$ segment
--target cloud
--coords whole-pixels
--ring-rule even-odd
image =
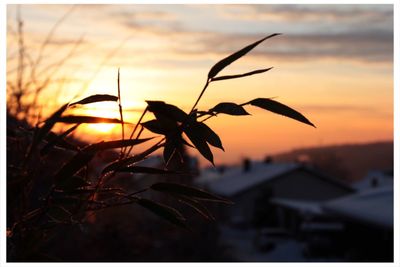
[[[158,62],[164,66],[190,63],[197,66],[217,60],[271,33],[271,29],[282,30],[283,35],[266,41],[251,52],[247,57],[268,58],[289,61],[302,61],[328,59],[374,63],[378,62],[391,63],[393,59],[393,25],[388,22],[393,22],[393,12],[391,6],[385,5],[308,5],[211,5],[198,6],[192,5],[188,8],[184,5],[77,5],[72,17],[67,21],[65,34],[54,39],[53,45],[71,44],[81,30],[87,33],[84,39],[104,50],[113,47],[129,36],[133,36],[124,49],[124,54],[121,59],[132,53],[142,54],[150,52],[152,54],[142,59],[148,62]],[[281,17],[281,21],[272,26],[256,16],[255,14],[274,14]],[[229,20],[219,16],[218,9],[228,13],[234,13],[238,16]],[[236,17],[251,15],[247,22]],[[319,20],[325,21],[324,27],[320,28]],[[303,24],[304,21],[313,22]]]
[[[329,30],[320,29],[312,25],[303,26],[307,29],[285,32],[283,36],[277,37],[268,45],[263,44],[253,51],[251,55],[264,56],[287,60],[336,59],[375,63],[376,62],[391,62],[393,58],[393,28],[389,22],[393,20],[393,12],[389,5],[379,5],[374,10],[371,6],[363,5],[243,5],[224,5],[216,7],[228,10],[232,8],[242,11],[237,13],[250,15],[255,12],[260,14],[269,13],[282,16],[286,23],[298,25],[302,20],[314,20],[330,18]],[[234,32],[230,30],[238,23],[233,20],[231,26],[224,31],[189,27],[185,22],[188,18],[178,12],[173,14],[169,11],[140,11],[132,9],[128,11],[119,10],[119,15],[111,13],[124,27],[137,34],[147,34],[159,36],[170,43],[173,53],[194,57],[199,55],[210,54],[216,54],[222,56],[229,54],[271,32],[261,34],[253,31],[244,32],[239,30]],[[375,27],[378,22],[390,25],[379,30]],[[264,25],[254,15],[251,20],[256,24]],[[357,23],[357,25],[342,21],[343,18]],[[204,20],[205,25],[210,18],[205,15]],[[263,28],[259,27],[261,33]]]
[[[262,5],[231,5],[221,8],[221,12],[226,18],[231,19],[256,20],[287,21],[295,22],[318,21],[361,21],[378,22],[387,21],[392,16],[393,18],[393,7],[390,5],[331,5],[315,5],[311,4],[293,5],[273,5],[266,4]]]
[[[393,32],[382,32],[370,31],[372,32],[352,32],[332,34],[322,33],[298,34],[286,34],[267,41],[252,51],[250,55],[271,57],[280,59],[291,60],[333,58],[344,60],[352,60],[364,62],[391,62],[393,59]],[[178,53],[191,54],[202,54],[211,52],[220,54],[227,55],[263,37],[262,35],[256,34],[223,34],[217,33],[209,34],[196,34],[197,39],[193,40],[193,46],[189,45],[176,47]]]

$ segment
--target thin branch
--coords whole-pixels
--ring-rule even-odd
[[[135,133],[143,118],[147,112],[148,111],[148,107],[146,107],[140,117],[138,121],[135,126],[130,135],[129,140],[133,138],[133,136]],[[128,149],[126,147],[124,150],[124,154],[127,156],[128,156],[132,149],[132,147],[130,147],[129,152],[125,154],[126,150]]]
[[[206,83],[200,94],[192,108],[189,113],[189,115],[193,112],[200,100],[207,88],[209,84],[210,83],[208,79],[207,79]]]

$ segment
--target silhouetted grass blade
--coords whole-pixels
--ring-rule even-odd
[[[227,102],[224,102],[217,104],[215,107],[210,110],[211,112],[222,113],[232,115],[250,115],[242,106],[234,103]]]
[[[185,219],[181,213],[175,209],[171,207],[152,201],[152,200],[140,198],[136,203],[152,212],[156,215],[168,221],[173,224],[183,228],[187,228],[188,227],[184,224]]]
[[[61,167],[61,168],[57,173],[54,178],[55,180],[55,184],[58,185],[63,183],[74,175],[85,166],[89,163],[92,158],[94,157],[95,153],[91,151],[85,151],[85,149],[76,154],[74,157]]]
[[[143,160],[149,155],[161,147],[160,145],[155,145],[141,153],[121,160],[117,160],[113,162],[108,165],[103,169],[102,174],[113,171],[115,171],[121,168],[126,167],[130,165]]]
[[[70,106],[72,106],[80,104],[82,105],[91,103],[108,101],[112,101],[116,102],[118,99],[118,97],[112,95],[104,94],[95,94],[97,95],[92,95],[74,103],[70,104]]]
[[[108,149],[112,149],[130,146],[134,146],[150,140],[154,138],[145,138],[143,139],[128,139],[122,140],[104,141],[90,145],[91,146],[87,148],[87,150],[94,151],[99,151]]]
[[[213,78],[222,70],[227,66],[235,61],[245,55],[259,44],[267,39],[271,38],[275,36],[280,35],[279,33],[275,33],[273,34],[263,38],[262,39],[251,44],[238,51],[223,59],[214,65],[210,70],[208,74],[208,79],[212,79]]]
[[[305,117],[302,114],[291,108],[274,100],[265,98],[258,98],[249,102],[250,104],[267,110],[281,115],[286,116],[293,119],[312,126],[314,127],[316,126],[312,123]]]
[[[229,200],[213,194],[205,191],[201,189],[192,187],[185,185],[174,183],[161,182],[159,183],[153,184],[150,188],[156,191],[167,193],[175,194],[197,199],[206,200],[217,202],[221,202],[223,203],[230,204],[234,203]]]
[[[166,104],[165,102],[161,101],[146,101],[148,104],[148,109],[149,111],[154,113],[157,118],[159,114],[163,117],[167,117],[175,121],[182,122],[186,121],[187,115],[184,111],[179,108],[175,106],[170,104]]]
[[[120,172],[125,172],[138,173],[157,174],[175,174],[179,173],[175,171],[161,169],[149,167],[139,166],[132,166],[128,167],[124,167],[117,170],[115,171]]]
[[[67,149],[74,150],[76,151],[77,149],[78,148],[65,140],[63,139],[67,136],[77,128],[80,124],[76,124],[63,133],[59,135],[54,135],[48,142],[40,151],[41,156],[42,155],[45,155],[49,150],[51,148],[54,146],[58,146]]]
[[[269,67],[271,68],[257,70],[249,72],[243,74],[231,75],[221,76],[212,78],[211,81],[217,81],[231,79],[240,78],[253,75],[256,74],[263,73],[272,69],[272,67]]]
[[[68,107],[68,103],[66,104],[65,104],[56,111],[45,121],[43,126],[35,130],[32,142],[25,156],[25,162],[30,158],[33,152],[41,141],[44,139],[51,130],[55,124],[57,120]]]
[[[113,123],[118,124],[122,122],[119,119],[113,118],[94,117],[90,116],[83,116],[73,115],[70,115],[66,116],[60,117],[55,121],[69,124],[74,123]]]
[[[200,153],[200,154],[214,165],[213,159],[213,155],[202,133],[196,130],[195,127],[194,127],[188,127],[184,129],[184,131],[187,136],[192,143]],[[198,130],[199,128],[200,127],[196,127]]]
[[[65,104],[61,107],[55,112],[46,120],[44,124],[38,131],[34,141],[35,144],[43,140],[43,139],[51,130],[59,118],[62,114],[68,107],[68,104],[69,103]]]

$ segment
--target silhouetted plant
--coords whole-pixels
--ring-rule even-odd
[[[197,106],[209,85],[213,82],[240,78],[265,72],[273,68],[262,69],[235,75],[217,76],[223,69],[245,55],[262,42],[280,34],[273,34],[251,44],[216,63],[209,71],[205,85],[188,114],[177,106],[161,101],[146,101],[147,105],[127,140],[124,136],[124,125],[131,124],[123,120],[123,110],[121,103],[118,71],[118,96],[106,95],[93,95],[72,103],[66,103],[44,121],[36,126],[22,159],[16,166],[14,161],[9,163],[8,170],[12,170],[12,176],[8,177],[8,191],[15,182],[19,182],[17,189],[23,199],[30,193],[29,183],[34,179],[33,170],[39,154],[43,156],[56,146],[72,152],[72,156],[52,176],[47,194],[39,205],[31,210],[25,210],[13,217],[13,221],[8,229],[8,237],[26,244],[33,240],[43,238],[43,231],[61,224],[81,224],[92,212],[124,205],[138,205],[179,227],[188,228],[184,214],[174,207],[145,197],[143,193],[149,191],[163,193],[190,207],[207,220],[214,220],[213,216],[208,210],[205,204],[209,201],[225,204],[233,204],[229,200],[197,188],[179,183],[159,182],[134,192],[127,191],[112,183],[112,178],[121,173],[140,173],[164,175],[187,175],[187,173],[169,164],[172,158],[183,159],[179,148],[187,146],[195,148],[206,159],[214,165],[214,158],[210,146],[224,150],[222,140],[205,122],[221,113],[236,116],[250,115],[245,109],[249,104],[315,127],[309,120],[300,113],[289,107],[270,98],[258,98],[242,103],[222,102],[207,110],[198,110]],[[100,142],[80,147],[71,144],[64,138],[85,123],[121,123],[122,139]],[[120,118],[106,118],[76,115],[65,115],[66,111],[78,106],[102,101],[119,102]],[[99,176],[91,180],[85,175],[85,168],[97,153],[105,150],[121,148],[119,159],[106,165]],[[155,153],[162,148],[165,168],[139,167],[138,163]],[[51,132],[56,123],[73,124],[71,128],[58,135]],[[140,144],[147,144],[150,140],[157,141],[140,153],[132,154],[132,148]],[[144,129],[158,135],[150,138],[140,138]],[[142,122],[146,113],[153,113],[154,119]],[[33,237],[31,230],[37,231]]]

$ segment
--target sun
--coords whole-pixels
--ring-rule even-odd
[[[116,127],[116,124],[100,123],[96,124],[89,124],[87,127],[88,130],[92,132],[94,131],[97,132],[105,134],[110,133],[114,131]]]
[[[97,117],[108,118],[119,118],[119,113],[114,103],[109,103],[106,102],[102,103],[97,103],[89,106],[91,107],[83,110],[84,115]],[[90,124],[85,124],[85,130],[90,134],[110,134],[118,129],[118,127],[121,127],[120,124],[106,123],[94,123]]]

